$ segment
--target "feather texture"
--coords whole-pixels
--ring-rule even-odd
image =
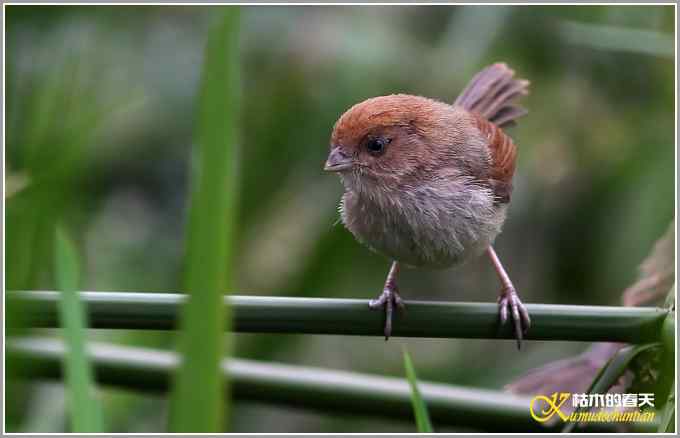
[[[514,101],[523,96],[528,94],[529,81],[524,79],[515,79],[513,70],[504,63],[496,63],[477,73],[456,100],[453,106],[459,106],[471,112],[479,114],[484,118],[500,127],[512,126],[516,119],[528,113],[524,108],[514,105]]]
[[[515,171],[516,163],[517,149],[511,138],[502,131],[499,127],[483,118],[473,113],[474,122],[482,134],[488,141],[488,146],[490,154],[489,185],[492,189],[497,202],[504,203],[509,203],[512,189],[512,179]]]

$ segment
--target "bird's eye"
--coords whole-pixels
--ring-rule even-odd
[[[369,152],[374,155],[379,155],[384,151],[385,147],[391,140],[383,137],[375,137],[373,138],[369,138],[366,143],[366,147]]]

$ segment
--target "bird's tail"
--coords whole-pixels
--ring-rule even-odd
[[[516,119],[526,114],[527,110],[520,106],[514,104],[514,101],[523,96],[528,94],[529,81],[524,79],[515,79],[513,70],[504,63],[496,63],[487,67],[474,76],[467,86],[453,104],[470,111],[478,113],[488,120],[501,127],[511,126],[515,124]]]

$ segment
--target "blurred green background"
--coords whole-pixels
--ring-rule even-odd
[[[333,122],[352,104],[372,96],[402,92],[452,101],[475,72],[491,62],[504,61],[532,83],[530,96],[523,102],[530,112],[510,133],[519,147],[519,162],[508,220],[496,248],[525,302],[618,305],[621,291],[636,278],[636,267],[666,228],[674,213],[674,9],[670,6],[458,6],[443,7],[333,6],[329,7],[243,7],[241,18],[242,103],[235,283],[238,294],[371,298],[381,290],[389,262],[360,246],[338,222],[337,204],[343,188],[337,178],[322,172]],[[7,289],[54,289],[52,243],[55,222],[62,221],[77,240],[83,259],[83,287],[90,290],[179,292],[182,283],[188,180],[195,123],[197,90],[207,30],[215,12],[212,7],[102,7],[10,6],[6,8],[6,233]],[[421,379],[496,389],[529,368],[583,350],[581,343],[528,341],[520,354],[512,341],[357,338],[353,337],[235,334],[236,356],[400,376],[404,375],[400,345],[407,345]],[[236,401],[232,409],[232,432],[413,432],[413,423],[322,414]],[[458,269],[441,271],[404,270],[400,286],[405,299],[495,301],[499,285],[488,260],[480,259]],[[8,431],[55,432],[67,428],[62,386],[36,382],[8,395]],[[167,400],[102,388],[106,427],[113,432],[156,432],[166,428]],[[174,349],[174,333],[92,330],[91,339]]]

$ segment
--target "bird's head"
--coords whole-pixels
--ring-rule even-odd
[[[386,186],[398,184],[408,177],[427,170],[434,165],[440,151],[455,133],[455,124],[451,124],[451,115],[454,108],[447,104],[423,97],[399,94],[372,98],[355,105],[345,112],[335,124],[331,138],[330,152],[324,170],[331,172],[339,172],[345,185],[357,189],[367,189],[366,184]]]

